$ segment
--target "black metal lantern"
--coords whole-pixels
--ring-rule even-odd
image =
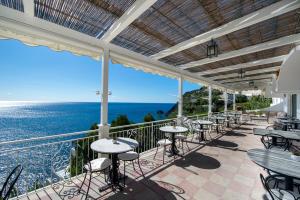
[[[218,45],[212,38],[210,42],[207,46],[207,57],[211,58],[213,57],[217,57],[219,52]]]
[[[245,77],[245,70],[244,69],[240,69],[239,75],[240,79],[246,78]]]

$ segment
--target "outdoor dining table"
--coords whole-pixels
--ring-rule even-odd
[[[293,191],[293,179],[295,178],[300,179],[300,162],[296,161],[291,158],[291,153],[286,151],[280,151],[261,149],[251,149],[246,152],[251,160],[258,165],[264,168],[279,174],[285,176],[285,186],[287,190]]]
[[[130,138],[118,137],[115,142],[110,138],[98,139],[100,140],[94,141],[91,145],[91,149],[96,152],[105,154],[109,154],[111,155],[112,163],[112,169],[110,175],[111,179],[111,183],[104,187],[99,189],[102,191],[112,186],[114,190],[115,189],[117,188],[121,190],[122,190],[122,186],[119,184],[119,180],[118,159],[118,154],[127,152],[132,150],[138,147],[139,143],[135,140]]]
[[[192,122],[195,124],[199,124],[200,126],[200,130],[202,130],[201,135],[201,140],[204,141],[205,139],[203,129],[203,125],[212,125],[213,123],[213,122],[206,120],[196,120]]]
[[[158,129],[166,134],[171,134],[171,143],[172,141],[171,148],[171,152],[170,156],[177,155],[181,156],[182,155],[178,154],[178,150],[177,150],[175,142],[176,142],[175,139],[175,134],[182,133],[184,133],[188,131],[189,130],[185,127],[177,126],[163,126],[165,127],[161,127]]]
[[[272,134],[275,134],[291,140],[300,140],[300,134],[299,134],[296,132],[290,131],[274,130],[270,130],[258,128],[254,128],[253,131],[254,135],[264,136],[268,135],[272,136]],[[276,137],[272,137],[272,141],[273,145],[277,145],[277,139]]]

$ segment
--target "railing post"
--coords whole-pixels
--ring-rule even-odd
[[[212,113],[212,87],[210,84],[208,87],[208,115],[209,117]]]
[[[151,143],[150,146],[152,149],[155,143],[154,138],[154,124],[155,123],[151,122],[151,139],[152,143],[151,141],[152,145]]]

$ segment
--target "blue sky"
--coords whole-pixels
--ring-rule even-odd
[[[88,57],[80,56],[76,56],[67,52],[56,52],[46,47],[31,47],[14,40],[0,40],[0,101],[51,101],[94,102],[99,101],[99,96],[96,96],[95,91],[99,90],[101,85],[101,61],[97,61]],[[110,63],[109,90],[113,93],[109,98],[109,102],[161,102],[172,103],[177,101],[176,97],[178,84],[177,80],[157,75],[150,74],[120,65]],[[188,91],[199,88],[200,85],[184,81],[184,91]]]

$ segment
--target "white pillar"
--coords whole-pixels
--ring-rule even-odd
[[[224,112],[227,112],[227,90],[225,90],[224,93]]]
[[[233,111],[236,111],[236,95],[234,91],[233,96]]]
[[[108,86],[109,66],[109,50],[105,48],[102,57],[102,69],[101,88],[101,112],[99,130],[99,137],[101,138],[105,138],[109,137],[109,133],[108,114]]]
[[[209,116],[212,112],[212,87],[210,84],[208,87],[208,114]]]
[[[183,91],[183,78],[180,76],[178,79],[178,118],[181,118],[183,114],[183,93],[182,95]]]

